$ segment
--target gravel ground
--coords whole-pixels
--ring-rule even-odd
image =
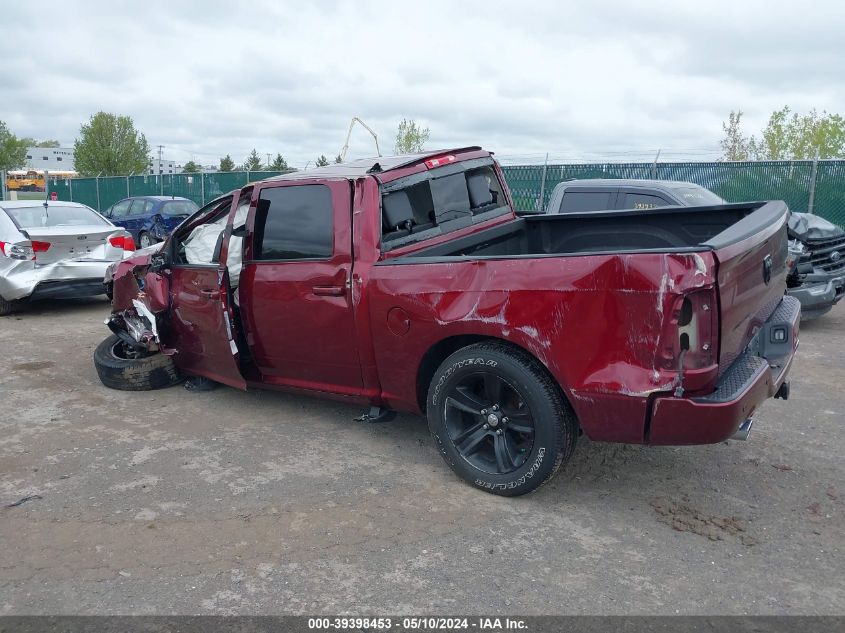
[[[803,328],[790,401],[768,401],[758,413],[749,441],[691,448],[653,448],[580,442],[574,458],[551,483],[529,497],[504,500],[460,483],[436,453],[422,418],[407,415],[382,425],[354,422],[358,408],[271,392],[242,393],[228,388],[197,394],[178,387],[147,393],[112,392],[99,383],[90,356],[106,333],[107,302],[98,300],[33,305],[26,313],[0,319],[0,406],[0,614],[247,614],[302,613],[713,614],[845,614],[845,524],[843,520],[845,431],[845,305]]]

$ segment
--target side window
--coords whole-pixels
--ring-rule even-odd
[[[595,192],[569,191],[564,193],[560,208],[560,213],[571,213],[601,211],[609,210],[610,206],[611,192],[607,191]]]
[[[161,214],[168,217],[189,216],[197,210],[197,206],[193,202],[187,201],[171,201],[164,204],[161,209]]]
[[[128,215],[129,208],[132,202],[131,200],[124,200],[115,204],[112,208],[109,217],[113,219],[120,219]]]
[[[324,185],[300,185],[266,188],[261,190],[256,212],[253,239],[254,259],[259,260],[284,260],[329,258],[333,251],[333,209],[330,189]]]
[[[671,203],[659,196],[636,193],[626,193],[622,209],[636,209],[643,210],[656,208],[670,205]]]
[[[132,204],[127,215],[132,216],[137,216],[144,215],[150,211],[152,207],[152,202],[145,200],[137,199],[133,201],[132,200]]]

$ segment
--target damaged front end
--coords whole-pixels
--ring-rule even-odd
[[[799,256],[787,279],[787,293],[800,301],[802,309],[802,320],[807,320],[821,316],[827,312],[845,296],[845,231],[824,219],[810,214],[792,212],[789,221],[790,253],[795,250]]]
[[[112,290],[112,314],[105,322],[109,329],[129,347],[140,353],[148,354],[159,352],[169,355],[176,353],[161,344],[159,332],[160,315],[168,309],[168,281],[157,271],[163,262],[160,252],[163,245],[158,244],[138,252],[134,256],[116,263],[107,269],[104,282]]]

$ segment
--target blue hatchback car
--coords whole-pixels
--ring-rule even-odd
[[[165,239],[184,219],[198,210],[198,206],[192,201],[186,198],[165,196],[139,196],[122,199],[101,213],[116,225],[124,228],[129,231],[139,248],[150,246]]]

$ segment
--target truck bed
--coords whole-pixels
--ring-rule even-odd
[[[686,252],[717,249],[749,237],[772,223],[773,219],[783,214],[783,203],[754,202],[697,207],[665,207],[656,209],[584,213],[578,214],[523,216],[506,224],[493,227],[485,231],[420,250],[405,256],[412,259],[427,258],[481,257],[556,256],[571,254],[657,251]]]

